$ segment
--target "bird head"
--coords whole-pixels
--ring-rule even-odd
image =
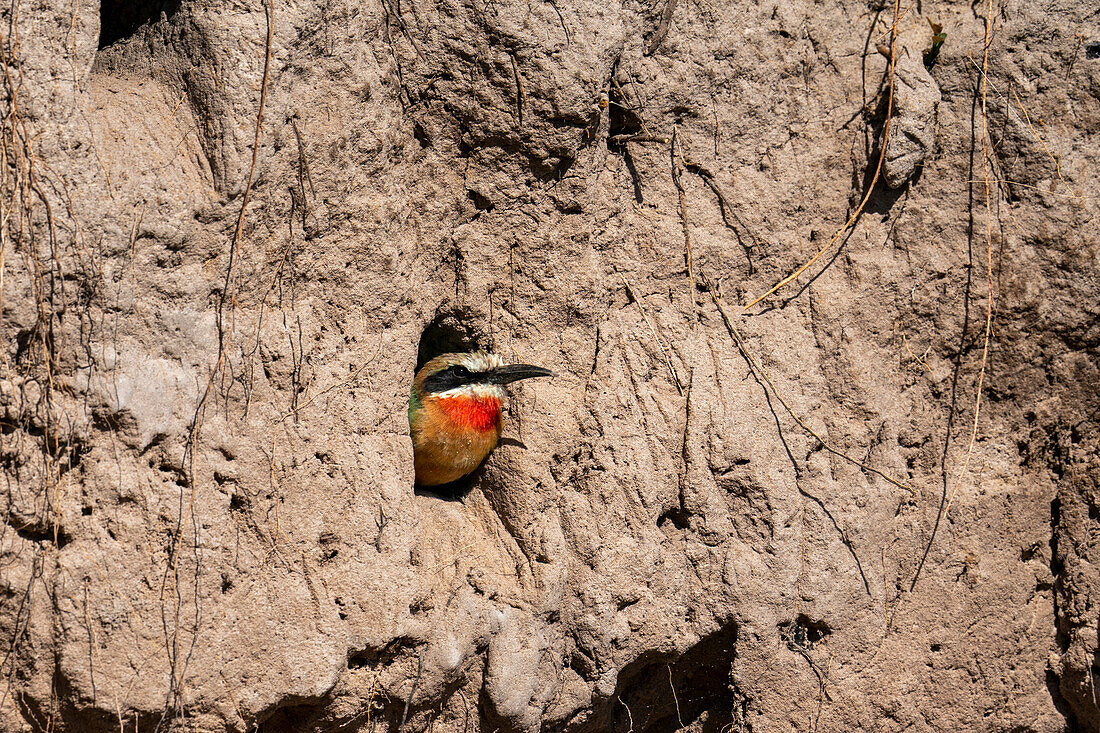
[[[527,364],[506,364],[498,355],[482,351],[475,352],[442,354],[427,362],[415,376],[410,398],[410,417],[428,401],[438,402],[443,408],[443,413],[460,426],[476,429],[489,429],[499,420],[500,407],[506,396],[505,385],[528,378],[554,376],[550,370]]]

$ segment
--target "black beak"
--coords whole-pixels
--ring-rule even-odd
[[[492,369],[488,375],[488,381],[493,384],[502,385],[525,379],[539,377],[551,377],[556,375],[548,369],[526,364],[511,364]]]

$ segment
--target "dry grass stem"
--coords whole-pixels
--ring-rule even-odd
[[[936,383],[937,379],[931,367],[926,363],[925,359],[919,356],[910,348],[908,340],[905,334],[903,332],[901,335],[903,345],[908,354],[927,371],[933,382]]]
[[[616,699],[623,705],[624,709],[626,709],[628,717],[628,725],[629,725],[627,733],[633,733],[633,723],[632,714],[629,707],[622,699],[620,695],[616,695]]]
[[[678,730],[684,728],[678,697],[673,682],[671,666],[667,664],[666,665],[668,672],[669,683],[672,693],[679,726]]]

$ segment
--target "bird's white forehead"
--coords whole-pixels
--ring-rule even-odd
[[[504,361],[497,355],[492,353],[481,351],[465,353],[456,363],[460,364],[468,369],[472,372],[478,372],[490,370],[504,365]]]

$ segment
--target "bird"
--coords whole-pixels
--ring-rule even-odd
[[[503,428],[501,407],[506,397],[504,386],[523,379],[555,376],[551,370],[528,364],[506,364],[500,356],[483,350],[461,353],[445,353],[432,358],[415,375],[410,392],[408,414],[414,453],[415,483],[420,486],[438,486],[456,481],[476,470],[498,443]]]

